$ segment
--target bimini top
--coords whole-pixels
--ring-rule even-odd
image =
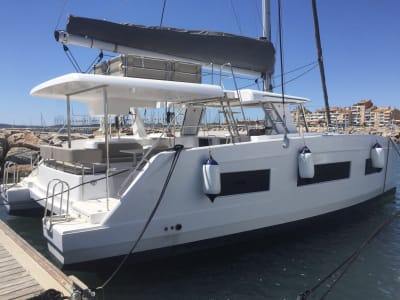
[[[213,98],[223,97],[224,93],[223,89],[219,86],[211,85],[159,80],[101,75],[75,73],[71,73],[47,81],[33,88],[30,93],[32,96],[55,99],[65,99],[68,95],[71,100],[86,103],[89,110],[89,114],[94,115],[98,115],[103,114],[105,90],[108,104],[108,110],[110,114],[127,114],[130,107],[156,107],[158,102],[172,102],[179,103],[197,100],[203,100]]]
[[[247,106],[254,106],[263,102],[268,102],[279,103],[283,102],[291,104],[299,104],[311,101],[309,99],[290,95],[285,95],[283,100],[282,94],[275,93],[264,91],[248,89],[239,90],[241,102],[242,105]],[[238,91],[228,90],[230,91],[225,91],[226,97],[230,99],[239,99]]]
[[[88,106],[89,114],[94,115],[102,115],[104,112],[104,100],[107,99],[108,109],[109,114],[127,114],[130,107],[156,107],[158,103],[162,102],[177,103],[206,103],[211,106],[214,104],[219,105],[219,100],[231,101],[233,106],[239,105],[238,92],[230,90],[225,90],[221,87],[216,85],[169,81],[93,74],[70,73],[47,81],[33,88],[30,93],[32,96],[53,99],[66,99],[68,96],[72,101],[76,101],[84,103]],[[247,106],[257,106],[262,102],[282,102],[282,95],[255,90],[244,89],[240,91],[241,104]],[[308,101],[308,99],[286,95],[284,100],[288,103],[302,103]]]

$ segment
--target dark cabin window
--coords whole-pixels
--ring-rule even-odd
[[[376,168],[372,166],[372,161],[369,157],[367,160],[366,158],[365,165],[365,175],[374,174],[372,173],[377,173],[381,172],[382,168]]]
[[[314,166],[315,174],[314,178],[301,178],[298,174],[297,186],[300,186],[325,182],[330,181],[349,178],[350,176],[350,172],[351,162],[349,161],[347,162],[343,162],[323,164],[316,165]]]
[[[257,192],[264,191],[268,191],[270,187],[270,169],[266,170],[260,170],[239,172],[225,173],[221,173],[221,192],[220,196],[232,195],[237,194]]]

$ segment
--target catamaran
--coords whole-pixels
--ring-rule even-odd
[[[2,184],[2,194],[10,212],[29,209],[36,205],[44,206],[43,231],[50,251],[61,264],[71,264],[137,253],[148,253],[191,246],[252,231],[302,220],[343,209],[395,190],[397,157],[394,143],[385,137],[369,135],[351,135],[335,133],[309,133],[300,130],[290,115],[294,105],[302,109],[308,99],[268,92],[268,75],[274,71],[275,50],[268,38],[254,39],[215,32],[185,31],[159,27],[146,27],[70,16],[66,31],[56,31],[57,41],[117,52],[121,55],[96,66],[94,74],[73,73],[54,78],[33,88],[30,94],[35,97],[66,100],[68,121],[70,118],[70,100],[87,104],[90,115],[103,115],[102,135],[83,140],[69,140],[60,147],[45,145],[40,147],[40,160],[30,175],[17,182]],[[161,107],[176,109],[172,114],[168,109],[168,124],[162,134],[149,133],[147,121],[143,119],[143,110]],[[118,135],[110,129],[110,117],[129,113],[133,116],[132,135]],[[238,89],[236,74],[254,75],[265,80],[262,89]],[[224,88],[222,77],[203,84],[201,74],[203,67],[229,76],[234,83],[232,89]],[[205,121],[208,112],[213,110],[225,121],[208,125]],[[246,113],[257,108],[262,117],[260,122],[249,122]]]

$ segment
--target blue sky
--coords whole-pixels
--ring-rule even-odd
[[[30,97],[29,92],[34,86],[53,77],[75,71],[63,51],[61,45],[53,39],[53,29],[65,29],[67,14],[104,19],[111,21],[150,25],[160,25],[163,0],[35,0],[3,0],[0,14],[1,58],[0,123],[28,125],[40,124],[42,117],[48,125],[53,124],[56,117],[65,114],[65,106],[63,102]],[[398,89],[400,82],[400,0],[318,0],[318,5],[321,34],[330,106],[348,106],[362,99],[371,99],[379,106],[400,107],[400,93]],[[258,37],[261,33],[261,0],[167,0],[163,25],[172,27],[194,29],[207,29]],[[311,0],[283,0],[284,50],[285,72],[315,61],[317,57],[314,36],[311,4]],[[318,67],[299,79],[286,85],[285,92],[289,94],[310,98],[313,102],[306,107],[312,110],[323,107],[323,98]],[[84,70],[98,54],[97,50],[70,46],[71,50]],[[276,0],[271,0],[272,8],[272,42],[277,43]],[[74,103],[73,108],[75,114],[87,114],[84,107]],[[301,73],[301,71],[287,76],[287,80]],[[237,15],[237,23],[231,2]],[[278,64],[275,73],[280,73]]]

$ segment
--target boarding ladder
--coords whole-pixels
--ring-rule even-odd
[[[6,192],[8,188],[13,186],[17,184],[19,180],[19,171],[18,164],[14,162],[10,161],[6,161],[4,165],[3,178],[3,182],[2,186],[3,188],[2,192]],[[12,170],[12,179],[10,182],[10,178],[9,176],[10,172],[8,171]]]
[[[298,121],[298,126],[302,125],[305,129],[307,133],[309,131],[306,119],[305,110],[304,105],[303,104],[299,104],[298,106],[300,110],[301,114],[301,120]]]
[[[223,113],[225,119],[227,124],[227,128],[231,137],[235,136],[239,136],[239,131],[237,123],[234,117],[234,113],[231,108],[229,101],[225,101],[227,102],[225,104],[224,101],[220,101],[221,109],[221,113]]]
[[[273,103],[269,102],[262,102],[261,105],[265,113],[265,115],[269,124],[276,133],[277,134],[285,133],[289,133],[289,131],[286,125],[286,123],[283,119],[279,113],[279,112]],[[285,132],[282,132],[282,128],[283,130]],[[280,129],[278,125],[280,125]]]
[[[233,136],[239,136],[239,131],[237,122],[234,116],[234,112],[233,112],[229,101],[224,102],[220,101],[222,112],[228,125],[228,130],[233,140]],[[232,79],[237,95],[242,116],[245,123],[246,131],[247,133],[249,130],[248,125],[246,122],[246,118],[242,104],[242,99],[241,95],[236,79],[232,65],[229,63],[227,63],[220,66],[220,86],[224,89],[222,70],[226,67],[228,67],[230,71],[230,75],[225,76],[224,75],[225,79],[230,78]]]
[[[53,179],[47,184],[46,198],[44,210],[43,224],[46,224],[47,230],[51,228],[54,222],[61,222],[70,220],[69,209],[70,185],[66,182],[59,179]],[[59,209],[57,215],[54,209],[55,196],[59,196]],[[63,212],[63,208],[64,196],[65,192],[67,196],[65,200],[66,204],[65,212]],[[52,192],[50,197],[50,188]],[[51,196],[51,201],[48,200]]]

